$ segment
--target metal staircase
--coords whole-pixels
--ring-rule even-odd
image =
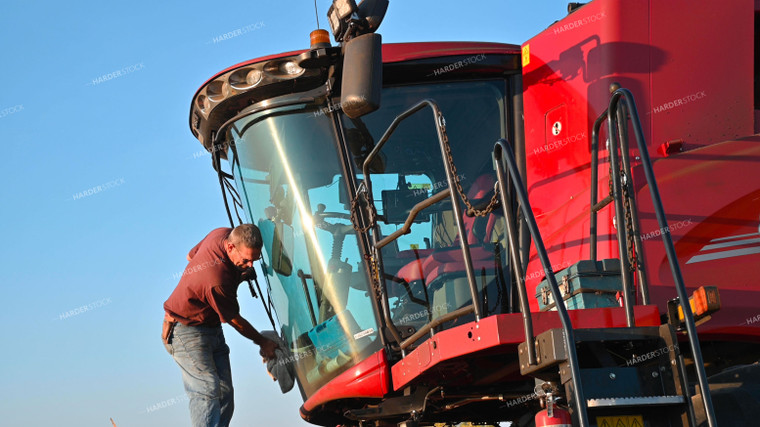
[[[659,225],[666,231],[668,227],[633,97],[629,90],[615,88],[608,108],[595,122],[592,135],[591,242],[591,259],[596,262],[596,213],[608,204],[614,203],[621,268],[620,284],[628,328],[574,330],[567,319],[567,310],[559,290],[525,192],[518,175],[514,155],[505,140],[499,140],[494,152],[500,188],[506,188],[504,165],[508,168],[514,190],[533,239],[555,302],[562,301],[557,307],[563,327],[532,336],[529,316],[525,318],[526,341],[519,346],[521,373],[547,381],[556,381],[564,386],[573,411],[574,422],[582,426],[616,426],[615,421],[626,417],[625,425],[675,426],[696,425],[683,356],[678,346],[675,329],[669,324],[658,327],[636,327],[632,270],[637,272],[643,305],[649,303],[648,280],[643,262],[636,204],[631,177],[627,124],[630,119],[641,158],[641,165],[649,187]],[[708,390],[707,382],[693,316],[671,237],[668,232],[662,235],[682,309],[691,353],[701,390]],[[611,194],[600,202],[596,200],[597,191],[599,130],[605,119],[608,125],[611,186]],[[709,392],[701,395],[709,427],[717,425]]]
[[[564,388],[575,424],[580,426],[617,427],[624,416],[626,426],[697,426],[683,357],[673,325],[637,326],[634,307],[636,303],[632,271],[637,273],[642,305],[649,304],[648,280],[643,262],[636,203],[631,178],[627,124],[630,119],[641,158],[641,165],[650,190],[656,215],[661,229],[669,230],[632,95],[627,89],[616,89],[612,95],[608,109],[595,122],[592,135],[592,166],[590,259],[596,261],[596,213],[608,204],[614,203],[617,223],[617,237],[620,254],[620,286],[627,327],[602,329],[574,329],[561,291],[556,280],[509,143],[502,138],[495,143],[493,156],[497,177],[496,191],[505,217],[514,282],[526,340],[518,346],[520,373]],[[478,322],[482,315],[467,239],[459,239],[473,302],[421,327],[410,336],[397,330],[391,319],[385,280],[381,280],[384,263],[379,249],[408,230],[403,229],[381,240],[371,201],[372,183],[368,166],[402,120],[427,107],[432,110],[449,188],[456,188],[456,174],[451,164],[443,116],[433,100],[424,100],[397,117],[364,161],[364,181],[357,190],[353,200],[366,200],[361,209],[356,209],[361,231],[371,230],[371,259],[375,285],[388,334],[395,342],[395,349],[403,359],[415,342],[427,335],[433,335],[437,326],[444,322],[472,313]],[[562,327],[534,335],[517,234],[522,220],[530,233],[545,274]],[[692,313],[670,234],[662,233],[663,239],[683,313],[690,349],[701,390],[709,390]],[[611,194],[597,203],[598,153],[599,131],[604,120],[608,123]],[[451,200],[459,235],[465,235],[459,199],[461,191],[451,191],[447,189],[421,202],[412,209],[406,222],[408,228],[419,211],[447,198]],[[709,426],[716,426],[715,417],[709,391],[700,394]],[[513,206],[523,214],[519,220],[514,217]]]

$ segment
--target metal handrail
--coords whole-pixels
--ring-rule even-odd
[[[374,204],[372,197],[372,187],[370,165],[385,144],[390,138],[402,121],[428,106],[432,111],[443,162],[447,178],[448,188],[455,188],[454,183],[455,178],[446,157],[445,144],[445,121],[441,112],[435,101],[426,98],[396,117],[375,146],[365,159],[362,166],[363,182],[357,192],[366,191],[370,195],[367,199],[368,203]],[[461,238],[460,244],[472,301],[471,308],[466,307],[451,313],[457,313],[452,318],[460,317],[470,312],[474,312],[476,321],[480,321],[482,314],[481,302],[478,296],[477,285],[473,268],[468,239]],[[381,302],[383,306],[383,315],[389,329],[401,346],[403,357],[405,348],[412,344],[409,340],[400,340],[400,335],[392,321],[387,301],[387,287],[384,279],[375,277],[379,282]],[[449,192],[458,232],[460,236],[467,236],[462,219],[462,211],[458,198],[458,192],[449,190]],[[379,248],[388,243],[387,238],[379,242],[377,238],[380,232],[378,224],[374,224],[374,228],[371,237],[373,256],[377,261],[379,270],[383,272],[382,261]],[[433,326],[429,323],[423,327],[427,331],[431,331]],[[436,199],[437,203],[444,198]],[[362,185],[365,190],[361,189]]]
[[[684,314],[685,325],[700,388],[703,403],[707,420],[710,427],[716,426],[715,414],[703,361],[694,319],[683,278],[665,214],[646,144],[644,140],[642,127],[633,96],[629,90],[620,87],[612,95],[607,113],[608,129],[608,134],[610,142],[610,158],[615,172],[617,146],[614,129],[615,121],[613,114],[617,112],[618,104],[627,105],[641,159],[642,166],[651,195],[653,207],[660,227],[664,231],[661,235],[679,298],[679,302]],[[618,229],[624,228],[618,220]],[[688,390],[683,390],[688,399]]]
[[[512,181],[512,186],[518,199],[525,220],[535,245],[538,256],[542,264],[550,290],[556,303],[558,314],[563,327],[562,329],[571,376],[576,413],[581,427],[589,426],[587,411],[587,405],[580,382],[580,371],[572,324],[563,298],[559,289],[539,230],[528,199],[527,193],[520,178],[513,152],[508,142],[503,139],[499,139],[494,148],[494,159],[500,186],[503,194],[506,188],[504,166],[505,162]],[[533,338],[526,333],[526,345],[529,349],[535,345]],[[524,310],[523,317],[524,321],[530,317],[530,310]],[[527,332],[528,326],[524,323]],[[522,292],[526,292],[523,286]],[[506,206],[503,211],[507,211]]]
[[[505,216],[507,232],[510,248],[510,256],[515,278],[517,294],[523,321],[525,337],[527,345],[528,362],[531,366],[537,364],[536,348],[533,344],[534,340],[534,336],[532,320],[525,282],[524,270],[520,259],[517,232],[516,226],[518,225],[514,218],[510,203],[508,203],[506,189],[508,188],[504,168],[500,165],[502,152],[500,146],[497,142],[498,151],[495,148],[493,153],[497,175],[497,181],[500,188],[500,199]]]
[[[613,136],[615,133],[616,122],[613,118],[613,114],[614,108],[610,106],[607,119],[609,144],[609,155],[611,167],[612,194],[615,211],[615,217],[617,228],[617,236],[623,291],[624,308],[628,327],[635,327],[635,318],[633,306],[631,299],[633,283],[633,279],[630,273],[630,265],[627,253],[627,249],[626,222],[622,189],[623,179],[619,166],[618,149]]]
[[[590,260],[597,261],[597,212],[611,203],[615,204],[615,218],[617,226],[616,234],[620,256],[624,303],[628,327],[636,326],[633,311],[634,300],[632,296],[633,281],[630,272],[630,264],[633,260],[628,258],[627,251],[627,220],[624,215],[623,203],[628,202],[630,207],[633,245],[636,256],[636,266],[641,292],[642,302],[645,306],[650,303],[649,292],[649,282],[642,257],[643,251],[643,246],[640,235],[640,228],[637,205],[631,178],[632,170],[628,154],[627,129],[622,123],[628,115],[624,111],[618,110],[614,111],[616,119],[608,120],[608,115],[611,110],[607,109],[595,120],[592,130],[591,162],[590,217],[589,233],[590,237]],[[601,126],[606,119],[608,123],[608,133],[613,133],[617,127],[620,141],[620,154],[618,158],[616,139],[610,142],[610,178],[613,185],[612,193],[597,203],[597,195],[599,160],[599,133]],[[627,198],[623,193],[623,186],[626,190]]]
[[[632,233],[633,245],[636,256],[636,271],[638,276],[641,292],[642,304],[647,305],[650,303],[649,292],[649,282],[643,258],[643,246],[641,238],[640,223],[638,213],[637,201],[634,192],[632,174],[632,168],[629,154],[627,120],[628,115],[625,102],[617,112],[617,122],[620,140],[620,148],[623,172],[629,177],[621,182],[625,187],[628,195],[627,200],[630,208],[631,222],[630,226]]]
[[[597,260],[597,212],[612,202],[612,197],[608,196],[597,204],[598,168],[598,149],[599,131],[608,111],[605,110],[595,121],[593,125],[592,132],[591,159],[591,186],[590,191],[591,199],[590,204],[591,208],[590,217],[590,258],[593,262]]]

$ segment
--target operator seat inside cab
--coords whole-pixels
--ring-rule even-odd
[[[431,320],[471,303],[471,295],[460,243],[460,237],[458,233],[447,247],[441,247],[430,250],[416,250],[417,257],[402,267],[395,276],[413,286],[421,284],[426,290],[429,318]],[[470,251],[477,288],[487,314],[502,311],[506,306],[506,272],[502,271],[506,256],[505,249],[506,235],[504,221],[499,206],[494,211],[483,217],[463,215],[462,219]],[[473,205],[482,208],[487,205],[494,193],[495,178],[492,172],[479,176],[467,192],[468,197]]]

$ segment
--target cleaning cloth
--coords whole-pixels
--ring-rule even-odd
[[[262,331],[261,335],[276,342],[279,346],[275,351],[275,358],[266,360],[267,370],[272,377],[279,383],[282,393],[286,393],[292,389],[294,385],[295,375],[294,365],[295,361],[290,352],[287,345],[275,331]]]

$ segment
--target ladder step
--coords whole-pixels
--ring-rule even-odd
[[[670,395],[666,396],[629,397],[620,397],[589,399],[587,401],[587,406],[590,408],[613,407],[636,406],[644,405],[645,406],[672,405],[681,404],[685,403],[683,396],[677,395]]]

